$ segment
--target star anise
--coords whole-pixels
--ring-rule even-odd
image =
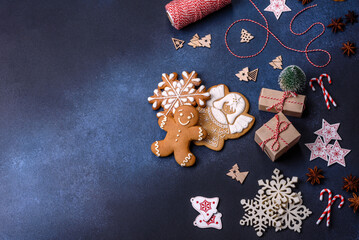
[[[312,1],[313,0],[300,0],[298,1],[302,1],[302,5],[304,5]]]
[[[348,11],[348,14],[345,15],[346,19],[346,23],[350,23],[353,24],[357,22],[358,22],[358,15],[356,15],[354,11]]]
[[[343,50],[343,54],[347,54],[347,56],[354,55],[356,50],[355,43],[352,43],[348,41],[349,42],[343,43],[343,47],[341,49]]]
[[[339,29],[339,31],[344,31],[345,24],[342,22],[342,18],[337,18],[339,19],[332,19],[330,24],[326,27],[330,27],[332,28],[332,32],[336,33]]]
[[[351,202],[350,206],[348,207],[353,207],[354,213],[358,210],[359,206],[359,198],[354,192],[353,194],[353,198],[348,198],[348,201]]]
[[[317,166],[315,166],[314,169],[308,168],[309,173],[306,174],[307,178],[308,176],[307,182],[310,181],[312,185],[317,184],[315,183],[320,184],[320,180],[321,178],[324,179],[325,177],[321,174],[322,172],[322,170],[317,168]]]
[[[357,192],[359,188],[359,178],[355,177],[357,176],[352,176],[352,174],[350,174],[350,175],[345,178],[344,176],[343,178],[344,182],[343,189],[347,191],[348,193],[348,191],[352,191]]]

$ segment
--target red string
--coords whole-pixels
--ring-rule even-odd
[[[279,140],[280,134],[288,128],[290,124],[287,122],[283,121],[279,121],[279,116],[277,115],[275,115],[276,123],[275,129],[273,135],[262,142],[260,144],[262,151],[264,150],[265,146],[269,141],[274,139],[275,140],[271,146],[271,150],[275,152],[279,150],[280,146]],[[283,128],[281,128],[279,127],[283,124],[284,124]],[[286,145],[288,145],[287,142]],[[266,127],[266,124],[265,125]]]
[[[269,111],[274,108],[275,108],[276,111],[279,112],[283,111],[285,100],[286,102],[287,98],[293,97],[297,97],[297,94],[295,92],[289,91],[285,91],[282,96],[282,98],[278,100],[278,102],[269,107],[267,107],[267,111],[268,109]],[[272,97],[271,99],[273,99]]]
[[[269,29],[268,21],[252,0],[249,0],[265,21],[265,26],[253,20],[249,19],[240,19],[232,23],[228,28],[225,34],[225,43],[228,50],[231,54],[238,58],[244,59],[254,57],[261,53],[267,45],[269,38],[269,33],[285,48],[292,51],[303,53],[305,53],[306,57],[310,64],[316,67],[321,68],[327,66],[331,60],[331,56],[329,52],[325,50],[321,49],[314,49],[308,50],[309,46],[318,38],[325,32],[325,25],[320,22],[314,22],[311,26],[301,33],[297,33],[292,30],[292,25],[295,18],[300,14],[305,11],[309,9],[317,6],[317,4],[307,7],[298,12],[292,19],[289,26],[291,33],[297,36],[303,35],[316,25],[322,25],[322,32],[315,37],[306,45],[305,50],[300,50],[289,47],[282,43],[278,37],[273,33]],[[262,48],[256,53],[252,55],[244,56],[238,55],[233,52],[230,48],[227,41],[227,37],[230,30],[234,25],[240,22],[245,22],[243,21],[254,23],[265,29],[267,33],[265,42]],[[312,52],[323,52],[328,55],[328,62],[323,65],[317,65],[311,61],[307,54]]]

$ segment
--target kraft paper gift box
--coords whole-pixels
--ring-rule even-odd
[[[279,113],[276,115],[261,127],[255,132],[255,141],[262,149],[268,156],[273,162],[280,157],[298,142],[301,136],[301,135],[295,128],[291,122],[287,119],[283,113]]]
[[[282,110],[284,114],[288,116],[301,117],[305,107],[304,103],[305,103],[306,96],[297,94],[295,97],[294,93],[288,92],[279,91],[265,88],[262,88],[259,98],[258,107],[259,105],[259,110],[272,112],[277,113]]]

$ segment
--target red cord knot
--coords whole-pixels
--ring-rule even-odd
[[[279,140],[280,134],[281,133],[287,129],[289,127],[290,123],[283,121],[280,122],[279,120],[279,116],[277,115],[275,115],[275,117],[277,121],[276,126],[273,132],[274,132],[272,136],[260,143],[260,147],[262,148],[262,151],[264,151],[264,148],[267,142],[274,139],[275,140],[272,145],[271,148],[271,150],[275,152],[279,150],[280,146]],[[285,125],[281,128],[280,128],[283,123]]]
[[[285,91],[282,96],[278,101],[278,102],[269,107],[265,108],[269,111],[274,108],[278,112],[282,112],[284,107],[284,104],[287,98],[293,97],[297,97],[297,93],[296,93],[292,91]]]

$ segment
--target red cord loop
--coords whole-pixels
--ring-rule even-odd
[[[331,54],[327,50],[319,49],[314,49],[308,50],[309,46],[318,38],[325,32],[325,25],[320,22],[314,22],[311,26],[301,33],[297,33],[293,31],[292,26],[294,19],[300,14],[305,11],[309,9],[317,6],[317,4],[307,7],[298,12],[292,19],[289,26],[291,33],[297,36],[303,35],[316,25],[322,25],[322,32],[315,37],[306,45],[305,50],[300,50],[289,47],[282,43],[278,37],[273,33],[269,30],[268,21],[252,0],[249,0],[265,21],[265,26],[253,20],[249,19],[240,19],[232,23],[228,28],[225,34],[225,43],[228,50],[231,54],[238,58],[242,59],[254,57],[261,53],[267,45],[269,38],[269,33],[285,48],[292,51],[303,53],[305,53],[307,59],[309,63],[315,67],[321,68],[326,66],[330,63],[331,59]],[[267,33],[265,42],[262,48],[256,53],[252,55],[244,56],[238,55],[233,52],[230,48],[227,41],[227,37],[230,30],[234,25],[240,22],[245,22],[243,21],[254,23],[265,29]],[[323,65],[318,65],[312,62],[307,54],[313,52],[322,52],[328,55],[328,61]]]

